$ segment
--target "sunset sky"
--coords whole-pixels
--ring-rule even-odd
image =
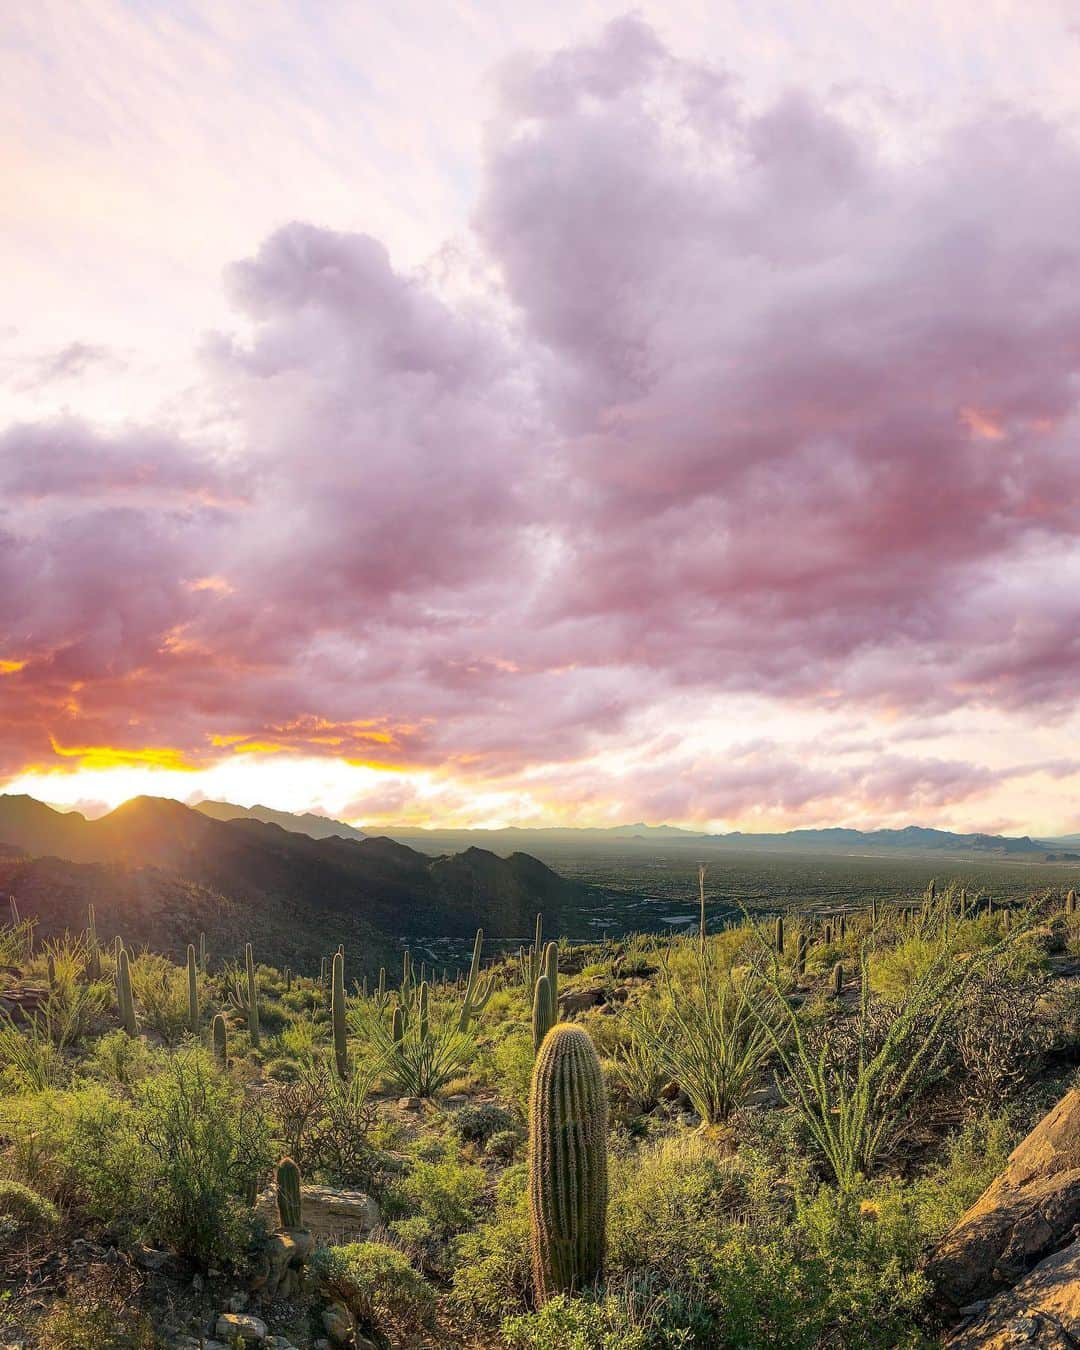
[[[1039,834],[1080,831],[1080,25],[1065,0],[716,0],[641,4],[319,0],[13,0],[0,15],[0,789],[99,810],[140,792],[326,811],[360,824],[605,824],[641,820],[734,829],[921,824]]]

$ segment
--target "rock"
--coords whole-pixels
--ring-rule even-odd
[[[322,1316],[323,1326],[332,1344],[338,1346],[352,1345],[355,1322],[353,1316],[345,1306],[339,1303],[333,1303],[324,1310]]]
[[[1080,1241],[1073,1244],[1043,1261],[1011,1290],[1006,1290],[982,1305],[976,1316],[952,1335],[946,1343],[957,1350],[1002,1350],[1007,1347],[1028,1346],[1043,1350],[1074,1350],[1080,1337]]]
[[[259,1318],[249,1314],[224,1313],[218,1318],[216,1326],[216,1335],[229,1342],[239,1336],[246,1342],[263,1343],[267,1336],[267,1324]]]
[[[1051,1110],[1010,1156],[1007,1167],[946,1236],[932,1254],[926,1272],[944,1309],[954,1312],[1017,1282],[1047,1257],[1071,1241],[1074,1229],[1080,1222],[1080,1090],[1073,1089]]]
[[[316,1185],[302,1185],[301,1190],[303,1229],[311,1237],[312,1245],[362,1240],[382,1225],[382,1215],[377,1202],[364,1192]],[[263,1219],[270,1230],[277,1229],[278,1217],[275,1188],[271,1188],[260,1195],[256,1203],[256,1214]],[[298,1235],[294,1232],[289,1235],[295,1240]]]
[[[559,1006],[561,1014],[566,1015],[578,1013],[604,1004],[607,1000],[605,989],[600,986],[568,991],[559,996]]]
[[[416,1112],[420,1110],[421,1106],[421,1102],[419,1098],[415,1097],[404,1097],[399,1099],[397,1104],[400,1110],[411,1112]]]
[[[131,1255],[136,1265],[142,1269],[153,1272],[161,1271],[175,1264],[175,1259],[172,1253],[140,1245],[132,1248]]]

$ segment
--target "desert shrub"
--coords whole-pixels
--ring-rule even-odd
[[[612,1294],[598,1299],[557,1295],[536,1312],[508,1317],[503,1321],[501,1331],[506,1345],[514,1350],[648,1350],[656,1343],[645,1327],[632,1325],[625,1304]]]
[[[323,1292],[344,1304],[366,1330],[401,1338],[421,1330],[430,1322],[434,1309],[434,1293],[400,1250],[379,1242],[366,1242],[322,1248],[316,1251],[311,1264],[312,1273]]]
[[[144,1041],[130,1036],[122,1030],[114,1030],[101,1037],[94,1046],[93,1052],[86,1066],[90,1074],[121,1088],[130,1088],[150,1071],[153,1060]]]
[[[429,1221],[438,1236],[445,1238],[470,1226],[474,1222],[475,1211],[486,1186],[486,1177],[482,1168],[473,1164],[465,1164],[450,1157],[436,1161],[416,1160],[407,1174],[394,1183],[386,1200],[391,1208],[418,1213]]]
[[[315,1056],[322,1039],[317,1027],[310,1015],[298,1019],[283,1027],[278,1038],[277,1048],[282,1055],[305,1062],[311,1061]]]
[[[631,1029],[630,1035],[615,1051],[611,1075],[611,1086],[616,1099],[622,1102],[631,1113],[644,1114],[653,1110],[659,1102],[661,1093],[670,1077],[665,1059],[657,1053],[659,1027],[653,1009],[644,1008],[636,1015],[641,1023],[648,1026],[649,1032],[645,1036]]]
[[[500,1093],[524,1116],[527,1112],[530,1083],[535,1056],[531,1034],[524,1032],[514,1032],[505,1036],[492,1047],[491,1056]]]
[[[957,1042],[964,1073],[964,1091],[969,1101],[983,1107],[988,1107],[1020,1091],[1039,1069],[1042,1055],[1051,1042],[1051,1028],[1038,1012],[1050,981],[1045,977],[1033,976],[1014,978],[1003,970],[990,970],[970,991],[959,1013]]]
[[[909,1195],[917,1213],[919,1226],[925,1241],[933,1241],[941,1237],[978,1198],[995,1177],[1003,1171],[1012,1150],[1026,1131],[1027,1122],[1018,1121],[1010,1111],[979,1114],[966,1121],[960,1131],[947,1140],[941,1157],[912,1182]]]
[[[515,1117],[504,1108],[493,1102],[483,1102],[464,1106],[454,1113],[452,1120],[453,1127],[463,1141],[484,1145],[491,1136],[500,1131],[511,1129],[516,1125]]]
[[[336,1184],[379,1189],[383,1158],[372,1137],[377,1115],[369,1099],[373,1069],[356,1066],[346,1082],[326,1063],[310,1063],[299,1068],[296,1078],[277,1082],[269,1093],[283,1151],[296,1160],[305,1173],[320,1173]]]
[[[466,1310],[471,1317],[482,1324],[489,1324],[524,1308],[531,1275],[529,1248],[530,1230],[526,1190],[526,1168],[517,1164],[504,1174],[497,1188],[493,1217],[473,1231],[461,1235],[456,1241],[457,1262],[453,1274],[452,1302]]]
[[[440,1247],[439,1239],[430,1220],[421,1214],[394,1220],[388,1225],[389,1231],[421,1273],[428,1273],[438,1262]]]
[[[9,1238],[30,1229],[49,1227],[58,1222],[59,1215],[55,1205],[30,1187],[13,1180],[0,1180],[0,1238]]]
[[[517,1129],[507,1129],[498,1131],[489,1137],[484,1150],[484,1156],[495,1161],[510,1162],[514,1158],[521,1140],[521,1135]]]
[[[131,982],[134,995],[139,1004],[142,1021],[169,1045],[175,1045],[188,1029],[188,992],[186,971],[174,965],[164,957],[150,952],[141,952],[131,963]]]

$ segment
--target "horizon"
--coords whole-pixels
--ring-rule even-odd
[[[265,810],[301,818],[307,814],[367,832],[410,833],[422,832],[443,833],[562,830],[566,831],[623,830],[638,828],[650,831],[671,831],[720,837],[736,833],[755,835],[777,833],[847,831],[870,834],[882,829],[897,833],[913,831],[939,831],[940,827],[919,822],[883,827],[873,827],[845,824],[792,827],[789,831],[702,831],[668,821],[625,821],[603,826],[577,826],[561,824],[522,824],[511,822],[498,825],[456,826],[436,823],[423,825],[382,823],[372,829],[360,820],[344,821],[323,811],[287,811],[259,801],[239,803],[195,795],[189,799],[151,794],[138,794],[111,806],[104,803],[80,803],[68,805],[31,797],[37,803],[62,814],[80,813],[86,820],[96,820],[138,800],[172,801],[194,810],[205,804],[227,806],[246,811]],[[1068,836],[1041,833],[1028,830],[1009,837],[1054,840]],[[943,832],[975,836],[998,837],[1000,832],[977,829]],[[0,797],[12,795],[29,795],[0,790]]]
[[[240,4],[225,14],[203,0],[42,4],[0,17],[0,136],[11,192],[0,241],[9,289],[0,324],[0,790],[99,814],[139,795],[271,803],[372,828],[604,828],[651,819],[706,833],[906,827],[1053,839],[1080,832],[1080,239],[1080,30],[1060,0],[949,7],[885,0],[866,27],[843,0],[806,6],[555,4],[511,18],[491,0],[451,9]]]

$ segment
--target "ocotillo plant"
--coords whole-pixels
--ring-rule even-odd
[[[783,916],[777,916],[775,921],[774,938],[774,947],[777,954],[782,956],[784,951],[784,921]]]
[[[205,932],[200,932],[199,937],[199,970],[204,976],[207,971],[207,951],[206,936]]]
[[[276,1170],[276,1194],[281,1229],[289,1231],[302,1230],[302,1207],[300,1170],[295,1162],[288,1156],[280,1161]]]
[[[532,1012],[532,1031],[534,1051],[538,1052],[541,1045],[556,1021],[556,1011],[550,982],[546,975],[541,975],[535,985]]]
[[[228,1066],[228,1031],[226,1019],[220,1012],[215,1015],[212,1025],[212,1035],[214,1054],[216,1059],[223,1069]]]
[[[481,954],[483,942],[483,929],[478,929],[476,935],[471,963],[464,997],[458,1021],[458,1029],[462,1032],[466,1031],[472,1018],[484,1009],[494,989],[494,976],[489,976],[486,981],[482,981],[480,973]]]
[[[344,954],[339,950],[333,959],[331,1008],[335,1065],[339,1078],[344,1082],[348,1077],[348,1061],[346,1031],[346,999],[344,983]]]
[[[9,901],[11,920],[12,926],[16,928],[20,925],[21,920],[19,910],[14,895],[9,895]]]
[[[189,944],[187,951],[188,1021],[190,1030],[193,1035],[198,1036],[200,1025],[200,1016],[198,991],[196,950],[193,944]]]
[[[137,1026],[131,982],[129,953],[121,946],[117,963],[117,996],[120,1021],[125,1031],[132,1036],[137,1035]]]
[[[558,1023],[547,1035],[537,1055],[530,1085],[528,1157],[528,1183],[532,1269],[536,1304],[542,1304],[558,1294],[576,1292],[602,1278],[606,1244],[607,1179],[607,1101],[600,1061],[590,1038],[580,1026]]]

